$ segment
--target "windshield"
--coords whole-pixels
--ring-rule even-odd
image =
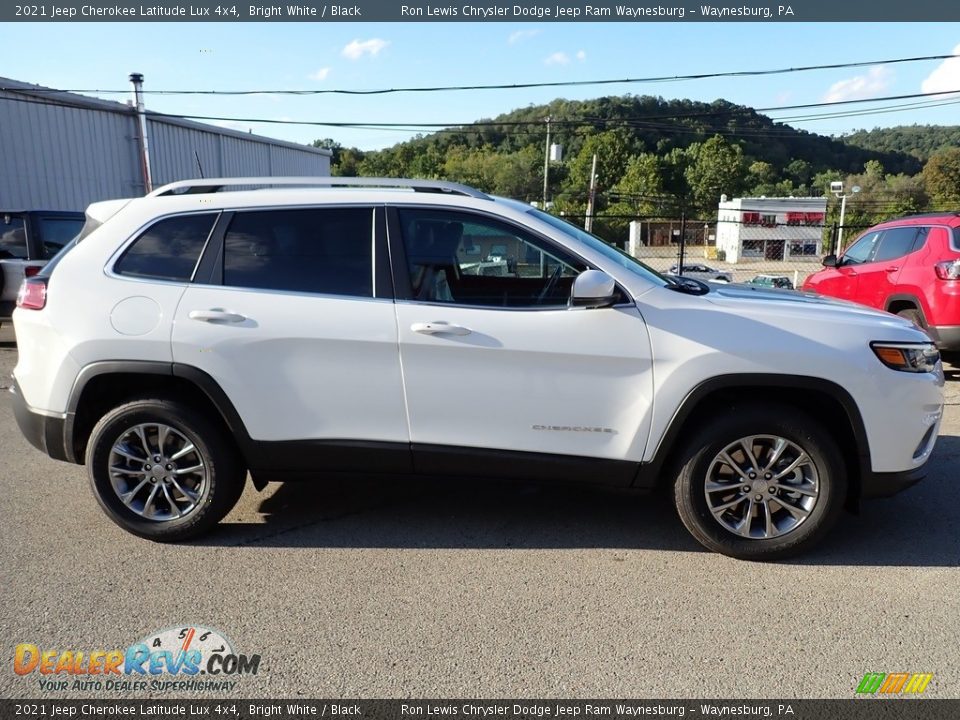
[[[669,280],[642,262],[598,237],[593,235],[565,220],[535,208],[530,208],[527,213],[548,224],[603,255],[620,266],[649,281],[666,285],[671,284]]]

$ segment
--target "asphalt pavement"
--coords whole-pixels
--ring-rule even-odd
[[[504,483],[456,485],[430,481],[271,485],[263,494],[249,486],[238,506],[215,533],[189,544],[159,545],[125,534],[104,516],[89,491],[84,468],[53,461],[27,445],[11,416],[9,394],[0,392],[0,656],[0,698],[203,697],[519,697],[752,698],[851,697],[865,672],[933,672],[926,696],[960,699],[960,379],[951,374],[945,420],[926,481],[894,498],[865,503],[859,516],[849,515],[815,552],[782,564],[750,564],[706,552],[691,540],[664,499],[576,489]],[[42,690],[40,672],[19,676],[13,671],[14,647],[27,643],[58,652],[122,649],[170,627],[215,628],[229,638],[236,653],[261,656],[257,674],[229,676],[238,683],[229,692],[84,690],[72,683],[103,678],[66,674],[67,690]],[[17,354],[8,325],[0,329],[0,387],[6,387]]]

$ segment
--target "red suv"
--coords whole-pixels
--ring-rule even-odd
[[[802,289],[857,302],[909,318],[929,333],[942,351],[960,351],[960,213],[938,213],[910,216],[885,222],[868,229],[838,257],[832,254],[823,259],[824,269],[811,275],[804,281]]]

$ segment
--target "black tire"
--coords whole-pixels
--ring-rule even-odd
[[[685,527],[706,548],[735,558],[760,561],[782,559],[807,551],[822,539],[839,518],[846,498],[847,482],[844,464],[837,445],[821,424],[805,413],[788,406],[757,404],[730,408],[714,419],[701,424],[691,432],[691,439],[680,453],[674,488],[675,507]],[[770,439],[757,439],[757,453],[764,452],[765,443],[772,444],[775,437],[789,442],[781,461],[788,469],[790,460],[799,456],[794,450],[802,450],[810,460],[783,481],[785,485],[798,475],[808,475],[808,480],[797,480],[797,487],[816,488],[817,494],[813,500],[798,492],[785,492],[776,484],[775,475],[786,468],[778,463],[772,467],[770,485],[745,491],[767,482],[761,476],[756,479],[757,486],[746,485],[754,481],[738,476],[728,464],[719,458],[720,453],[742,438],[768,435]],[[725,488],[707,493],[708,473],[714,473],[712,479],[724,478],[724,470],[732,480],[727,492],[726,478],[709,486]],[[753,537],[741,536],[728,527],[736,519],[745,520],[745,531]],[[716,511],[729,502],[735,505],[721,513],[723,520],[716,518],[708,506],[708,493]],[[766,510],[770,508],[774,523],[771,530],[766,519]],[[732,458],[738,465],[748,456],[744,453]],[[779,493],[785,499],[781,502],[767,493]],[[754,470],[744,460],[745,474]],[[801,520],[795,519],[804,512],[809,513]],[[794,512],[788,512],[785,503],[789,503]],[[777,521],[784,531],[777,530]]]
[[[221,426],[190,406],[171,399],[139,399],[114,408],[99,421],[91,433],[86,452],[86,467],[94,494],[106,514],[119,526],[137,536],[160,542],[175,542],[198,536],[212,528],[233,508],[243,491],[246,472],[233,442]],[[149,446],[159,440],[159,424],[170,428],[162,444],[169,448],[178,439],[182,450],[190,443],[195,448],[180,459],[202,471],[190,473],[190,468],[177,469],[176,460],[171,456],[173,472],[166,477],[177,480],[196,496],[195,501],[184,492],[179,492],[163,477],[154,477],[143,469],[150,466],[137,464],[151,461],[150,457],[133,461],[123,459],[147,454],[144,443],[120,444],[136,435],[135,428],[142,425],[156,427],[156,438],[148,426],[145,431]],[[122,501],[112,477],[127,490],[142,477],[148,484],[134,498],[129,506]],[[168,492],[166,499],[159,491],[153,503],[143,502],[145,513],[155,513],[153,519],[134,509],[152,489]],[[118,474],[111,472],[111,461],[124,463],[130,469]],[[114,454],[114,445],[130,451],[128,456]],[[156,512],[166,508],[168,517]]]
[[[918,327],[925,330],[927,326],[924,316],[920,310],[912,308],[909,308],[898,311],[897,315],[906,319],[914,323]]]

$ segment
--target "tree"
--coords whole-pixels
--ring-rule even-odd
[[[690,189],[690,205],[692,209],[707,214],[715,213],[721,194],[734,196],[742,193],[747,172],[747,166],[740,146],[730,143],[722,136],[716,135],[702,143],[693,144],[687,151],[693,161],[684,173]]]
[[[797,185],[802,187],[807,186],[812,178],[812,167],[810,163],[802,159],[793,159],[784,169],[785,176]]]
[[[589,189],[593,155],[597,154],[597,192],[602,192],[616,185],[620,180],[627,166],[629,159],[628,139],[623,131],[615,130],[588,135],[579,151],[570,163],[569,174],[565,189],[585,195]]]
[[[749,167],[746,181],[752,196],[776,196],[775,187],[777,180],[777,174],[772,164],[764,161],[754,161]]]
[[[960,205],[960,148],[950,148],[932,156],[923,168],[922,175],[925,188],[935,206],[944,209],[948,208],[955,209]]]

